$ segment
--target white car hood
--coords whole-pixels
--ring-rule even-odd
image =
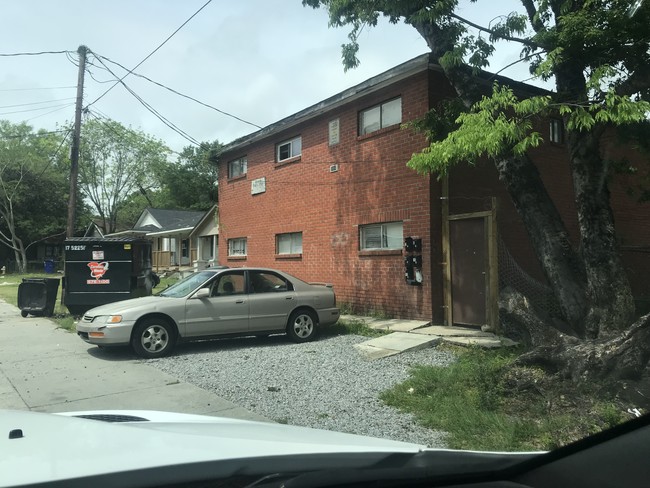
[[[113,411],[48,414],[32,412],[0,410],[0,486],[11,486],[77,478],[102,474],[209,461],[243,459],[270,456],[284,456],[302,454],[388,452],[416,453],[426,448],[419,445],[292,426],[215,417],[147,411]],[[80,415],[95,416],[99,414],[142,417],[148,421],[124,422],[107,422],[74,417]]]

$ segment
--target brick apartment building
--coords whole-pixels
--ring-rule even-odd
[[[446,179],[420,175],[405,166],[411,155],[428,145],[424,136],[400,124],[420,118],[441,99],[454,95],[441,70],[424,54],[278,122],[226,145],[219,166],[220,237],[219,262],[230,266],[262,266],[284,270],[304,280],[333,283],[339,301],[365,312],[378,311],[394,317],[426,319],[435,323],[494,324],[499,285],[520,282],[529,288],[537,286],[544,294],[543,277],[522,224],[491,164],[455,168]],[[611,185],[618,231],[628,250],[623,257],[637,275],[631,276],[636,296],[649,298],[650,288],[645,278],[650,270],[650,206],[639,205],[627,196],[625,182]],[[566,217],[568,229],[578,238],[569,169],[560,133],[532,154],[555,202]],[[503,78],[520,89],[536,90]],[[550,128],[538,127],[544,135]]]

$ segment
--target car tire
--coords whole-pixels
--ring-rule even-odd
[[[316,316],[312,311],[305,309],[299,309],[292,313],[289,319],[287,327],[287,333],[290,339],[295,342],[300,343],[311,341],[315,338],[317,330],[317,320]]]
[[[168,355],[174,347],[176,340],[176,331],[173,325],[163,318],[147,318],[137,325],[134,329],[131,340],[131,344],[132,348],[137,355],[146,358],[158,358]]]

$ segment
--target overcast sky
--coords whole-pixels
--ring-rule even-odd
[[[348,30],[329,28],[326,11],[302,7],[300,0],[214,0],[135,71],[157,82],[260,126],[268,125],[427,51],[425,41],[410,26],[382,23],[378,28],[365,30],[361,38],[360,67],[345,73],[341,64],[340,47],[347,39]],[[48,51],[72,51],[73,55],[53,54],[30,56],[0,57],[0,118],[15,122],[26,121],[35,128],[51,130],[68,126],[74,115],[75,86],[77,81],[76,50],[82,43],[98,56],[103,56],[130,69],[141,61],[204,4],[207,0],[1,0],[0,54]],[[135,93],[171,122],[198,141],[218,140],[224,144],[257,128],[180,97],[143,79],[130,75],[124,81]],[[191,143],[166,126],[144,107],[123,86],[117,86],[89,108],[94,116],[105,116],[160,138],[176,151]],[[113,76],[101,67],[94,57],[90,56],[91,65],[85,79],[85,104],[91,103],[110,87]],[[494,1],[483,1],[484,7],[468,4],[463,14],[486,24],[495,14]],[[496,71],[518,58],[518,48],[500,48],[489,70]],[[503,75],[518,79],[526,78],[525,67],[506,70]],[[498,4],[504,14],[516,1],[500,0]],[[116,65],[107,65],[121,77],[125,72]]]

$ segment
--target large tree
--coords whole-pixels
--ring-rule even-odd
[[[201,146],[187,146],[179,153],[174,161],[160,161],[151,169],[154,176],[149,187],[144,187],[130,196],[121,207],[118,219],[121,225],[127,227],[134,225],[144,209],[148,207],[189,210],[207,210],[217,203],[217,167],[215,163],[218,157],[222,146],[218,141],[201,143]]]
[[[0,243],[13,252],[18,272],[25,272],[27,263],[27,249],[32,245],[49,237],[65,234],[69,186],[67,176],[69,172],[69,162],[67,158],[67,138],[65,132],[55,133],[34,130],[27,124],[13,124],[7,121],[0,121]],[[84,216],[84,204],[80,201],[76,215]]]
[[[100,219],[104,233],[112,233],[116,231],[119,211],[132,195],[156,185],[155,169],[165,166],[170,151],[162,142],[137,130],[125,127],[116,121],[89,120],[83,125],[81,141],[79,172],[79,188],[86,199],[90,202]]]
[[[346,69],[357,65],[358,35],[365,26],[375,26],[381,16],[411,25],[424,38],[457,95],[457,101],[463,108],[453,120],[435,125],[450,129],[431,131],[431,145],[408,162],[411,167],[421,172],[444,174],[451,166],[486,157],[492,160],[519,213],[560,308],[564,335],[547,326],[549,319],[526,307],[526,301],[515,295],[502,296],[502,319],[527,326],[536,347],[521,360],[535,362],[563,375],[577,378],[638,376],[650,358],[650,316],[633,323],[635,312],[630,286],[619,256],[608,182],[616,166],[603,155],[603,134],[607,131],[629,131],[630,126],[641,127],[647,135],[650,87],[650,2],[622,0],[521,0],[521,12],[494,13],[484,26],[463,18],[457,0],[303,0],[303,5],[328,8],[331,26],[351,26],[350,42],[343,46],[343,59]],[[533,130],[532,118],[551,115],[562,116],[568,160],[572,174],[580,238],[575,246],[527,151],[543,142],[543,136]],[[521,61],[529,64],[532,75],[556,85],[552,94],[519,99],[509,87],[496,85],[488,97],[476,78],[476,70],[486,67],[498,40],[521,45]],[[491,9],[501,5],[490,1]]]

